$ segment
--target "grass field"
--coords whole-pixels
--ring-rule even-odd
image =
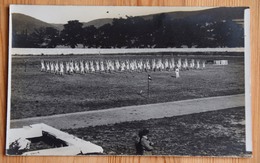
[[[42,116],[83,111],[103,109],[125,106],[182,100],[187,99],[215,96],[230,95],[235,94],[244,93],[244,58],[242,53],[241,57],[227,56],[202,56],[194,57],[193,55],[179,56],[174,56],[175,59],[181,58],[200,58],[212,60],[213,59],[227,59],[230,65],[221,66],[210,64],[206,64],[206,69],[198,70],[181,71],[179,80],[174,77],[174,72],[149,72],[152,78],[150,85],[150,98],[147,100],[147,72],[104,73],[97,73],[81,75],[77,74],[60,76],[40,71],[40,63],[41,59],[55,61],[85,60],[89,59],[106,58],[114,59],[127,58],[166,58],[172,56],[152,55],[127,55],[123,56],[115,55],[75,55],[53,56],[13,56],[12,59],[11,119],[17,119],[29,117]]]
[[[104,147],[104,154],[115,155],[135,155],[135,150],[133,137],[140,129],[145,128],[150,129],[149,138],[155,143],[154,148],[153,155],[190,155],[213,156],[234,156],[236,155],[245,156],[250,153],[245,153],[245,120],[244,118],[245,114],[244,107],[240,107],[236,108],[232,108],[219,111],[214,111],[167,118],[157,119],[152,119],[144,121],[126,122],[112,125],[108,125],[64,130],[67,132],[85,140],[90,141]]]

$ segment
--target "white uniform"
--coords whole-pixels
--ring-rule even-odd
[[[85,71],[86,73],[89,72],[89,65],[88,61],[85,61]]]
[[[114,61],[110,61],[110,67],[111,71],[114,71],[115,70]]]
[[[134,60],[134,70],[137,71],[138,71],[138,61],[136,60]]]
[[[123,60],[121,63],[121,71],[125,71],[125,62]]]
[[[202,67],[205,68],[205,61],[202,62]]]
[[[80,70],[78,62],[75,62],[75,69],[76,73],[79,73]]]
[[[197,67],[196,65],[197,70],[198,69],[200,68],[200,61],[198,59],[196,62]]]
[[[152,59],[152,70],[155,71],[156,67],[156,60],[154,59]]]
[[[162,68],[162,63],[161,59],[158,59],[156,66],[157,71],[158,70],[161,70]]]
[[[191,62],[192,64],[192,68],[196,67],[195,66],[195,60],[193,58]]]
[[[53,62],[50,62],[50,69],[51,73],[54,73],[54,66]]]
[[[91,72],[95,72],[94,64],[93,61],[90,61],[90,70]]]
[[[45,61],[41,60],[41,71],[46,71],[44,62]]]
[[[48,62],[46,62],[46,71],[49,72],[50,72],[50,63]]]
[[[70,63],[68,62],[66,62],[66,73],[68,74],[70,70]]]
[[[100,64],[100,71],[102,71],[103,73],[104,69],[104,63],[101,59]]]
[[[185,67],[187,70],[188,66],[188,60],[186,58],[184,62],[185,63]]]
[[[96,67],[96,71],[100,71],[99,61],[95,61]]]
[[[178,58],[178,62],[177,66],[180,70],[182,64],[180,63],[182,63],[180,58],[179,60]]]
[[[84,65],[83,61],[80,61],[80,70],[81,74],[84,74],[85,72]]]
[[[129,71],[130,69],[130,64],[129,60],[126,60],[125,64],[126,62],[126,70]]]
[[[70,63],[70,73],[73,73],[74,71],[74,64],[72,60]]]
[[[119,60],[116,60],[115,63],[115,67],[118,72],[120,69],[120,65]]]
[[[64,67],[63,62],[60,62],[60,75],[64,75]]]
[[[180,77],[179,73],[179,69],[178,66],[175,70],[176,78],[179,78]]]
[[[146,62],[146,66],[147,70],[150,70],[151,68],[149,60],[147,58]]]
[[[175,66],[175,62],[174,58],[171,59],[172,68],[173,70]]]
[[[60,63],[56,62],[55,67],[55,74],[58,74],[59,72],[59,64]]]
[[[165,59],[164,64],[165,69],[168,70],[169,68],[169,63],[168,59]]]

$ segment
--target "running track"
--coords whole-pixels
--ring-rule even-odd
[[[59,129],[78,128],[92,126],[112,124],[129,121],[143,120],[147,120],[153,118],[159,118],[170,117],[189,114],[210,111],[218,110],[236,107],[245,106],[245,94],[239,94],[237,95],[223,96],[203,98],[187,100],[171,102],[144,105],[123,107],[110,109],[91,111],[72,113],[63,114],[41,117],[37,117],[21,119],[11,120],[10,123],[11,128],[15,128],[38,123],[44,123],[51,126]]]

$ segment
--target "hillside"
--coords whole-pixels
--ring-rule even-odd
[[[98,28],[104,25],[105,24],[112,24],[113,19],[111,18],[104,18],[102,19],[97,19],[87,22],[83,22],[83,27],[90,26],[92,25],[96,27],[97,28]]]
[[[12,16],[12,23],[13,32],[18,33],[16,34],[21,34],[23,32],[27,32],[28,34],[33,33],[35,29],[38,29],[42,27],[44,28],[49,27],[53,27],[57,29],[59,29],[57,26],[47,23],[38,19],[34,18],[33,17],[18,13],[13,13]]]
[[[246,7],[235,7],[237,8],[231,7],[219,7],[221,8],[216,8],[203,10],[199,11],[182,11],[165,13],[165,17],[169,20],[180,19],[188,18],[197,20],[200,18],[211,18],[217,20],[215,21],[222,20],[228,20],[239,19],[243,19],[244,13],[244,9],[246,9]],[[155,16],[160,14],[150,14],[152,15],[148,15],[140,16],[146,20],[152,19]]]
[[[210,19],[213,19],[217,21],[220,20],[228,20],[243,19],[243,14],[245,7],[236,8],[228,7],[222,7],[220,8],[216,8],[199,11],[179,12],[173,12],[165,13],[164,16],[164,21],[170,21],[176,19],[182,19],[187,18],[192,20],[193,21],[198,21]],[[53,27],[61,31],[63,28],[63,24],[50,24],[46,22],[40,20],[23,14],[17,13],[13,13],[12,15],[13,31],[20,33],[27,30],[28,33],[32,33],[35,29],[37,29],[41,27]],[[84,27],[94,25],[97,29],[105,24],[112,24],[113,19],[111,18],[104,18],[100,19],[96,19],[88,22],[82,22]],[[150,15],[138,16],[135,18],[142,18],[145,20],[150,20],[154,17],[161,15],[159,14],[152,14]]]
[[[201,19],[205,20],[206,19],[213,19],[217,21],[222,20],[231,20],[242,19],[243,21],[244,11],[245,7],[235,7],[237,8],[231,7],[219,7],[221,8],[216,8],[199,11],[186,11],[172,12],[164,13],[164,20],[167,21],[171,21],[175,19],[183,19],[187,18],[192,20],[195,21],[200,21]],[[112,24],[113,19],[111,18],[104,18],[102,19],[97,19],[87,22],[83,22],[83,27],[89,26],[92,25],[98,28],[104,25],[105,24]],[[142,18],[145,20],[149,20],[154,19],[152,18],[158,16],[161,14],[151,14],[149,15],[137,16],[134,18]]]

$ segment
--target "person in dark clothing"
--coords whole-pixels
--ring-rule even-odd
[[[136,154],[139,155],[152,155],[153,145],[153,143],[149,140],[147,136],[149,132],[150,131],[146,129],[142,129],[144,130],[139,131],[138,136],[139,136],[139,140],[137,141],[135,145],[136,149]]]

